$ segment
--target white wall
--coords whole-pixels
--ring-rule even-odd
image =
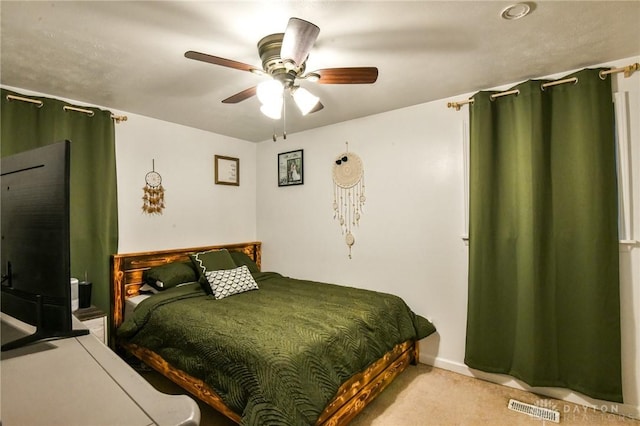
[[[260,143],[258,150],[258,237],[263,243],[263,269],[274,270],[292,276],[393,292],[404,298],[415,311],[432,319],[438,327],[441,339],[440,355],[455,360],[464,348],[458,336],[465,334],[466,291],[466,247],[461,238],[463,231],[463,191],[462,122],[465,114],[452,112],[441,102],[433,102],[289,136],[286,141]],[[349,141],[349,150],[359,155],[363,161],[366,200],[359,226],[352,230],[356,240],[351,260],[338,223],[333,217],[333,200],[332,163],[345,149],[345,141]],[[276,154],[294,149],[304,149],[304,186],[277,187]]]
[[[421,343],[421,361],[465,374],[478,376],[511,386],[529,389],[525,384],[505,376],[486,374],[469,369],[463,363],[466,327],[468,249],[461,238],[464,232],[464,205],[463,129],[468,118],[467,108],[457,111],[446,107],[447,101],[467,99],[470,93],[288,136],[287,140],[261,142],[258,147],[257,174],[258,237],[263,243],[263,270],[275,270],[289,276],[350,285],[395,293],[403,297],[415,312],[431,319],[438,329],[437,335],[430,336]],[[623,366],[625,404],[616,407],[560,389],[534,389],[552,396],[586,404],[602,406],[640,417],[640,366],[637,361],[640,351],[637,322],[640,315],[640,244],[631,249],[621,245]],[[350,260],[339,225],[333,218],[332,165],[336,157],[345,150],[345,141],[349,141],[349,150],[359,155],[363,161],[367,199],[359,226],[353,230],[356,240]],[[640,72],[628,79],[616,74],[617,90],[630,92],[632,152],[635,239],[640,238]],[[277,153],[304,149],[304,186],[277,187]],[[619,61],[612,65],[622,66],[639,61],[639,57]]]
[[[116,126],[116,150],[118,185],[119,233],[119,253],[250,241],[256,240],[256,176],[255,169],[256,147],[253,143],[125,112],[129,120]],[[165,191],[165,208],[161,216],[142,213],[142,200],[145,174],[152,169],[153,160],[155,164],[155,170],[161,174]],[[240,186],[231,186],[214,184],[214,154],[239,158]]]

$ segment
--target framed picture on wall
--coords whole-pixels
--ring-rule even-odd
[[[278,154],[278,186],[284,186],[299,185],[303,184],[303,150],[296,150]]]
[[[215,155],[214,162],[215,184],[239,186],[239,159],[225,156]]]

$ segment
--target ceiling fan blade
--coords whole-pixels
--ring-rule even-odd
[[[256,95],[257,87],[258,86],[254,86],[244,90],[223,100],[222,103],[238,103]]]
[[[256,71],[260,72],[263,71],[251,65],[207,54],[193,51],[188,51],[183,55],[187,58],[209,63],[222,66],[244,71],[256,72]]]
[[[292,17],[289,21],[283,37],[280,56],[284,60],[290,60],[294,62],[299,67],[306,59],[319,34],[320,29],[316,25],[301,19]]]
[[[370,84],[376,82],[378,75],[378,69],[375,67],[348,67],[346,68],[332,68],[316,70],[308,74],[317,74],[321,77],[316,83],[323,84]]]

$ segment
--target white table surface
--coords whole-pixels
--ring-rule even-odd
[[[197,426],[200,421],[200,411],[194,400],[184,395],[167,395],[157,391],[112,351],[94,336],[89,334],[83,336],[40,342],[1,353],[0,370],[0,421],[3,426],[44,426],[65,425],[99,426],[192,425]],[[2,313],[2,342],[11,341],[28,333],[32,333],[35,329]],[[82,323],[74,318],[74,328],[83,328]]]

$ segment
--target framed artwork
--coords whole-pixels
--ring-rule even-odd
[[[239,169],[239,159],[225,156],[215,155],[214,160],[215,180],[215,184],[239,186],[239,178],[240,174]]]
[[[284,186],[299,185],[303,184],[303,150],[297,150],[278,154],[278,186]]]

